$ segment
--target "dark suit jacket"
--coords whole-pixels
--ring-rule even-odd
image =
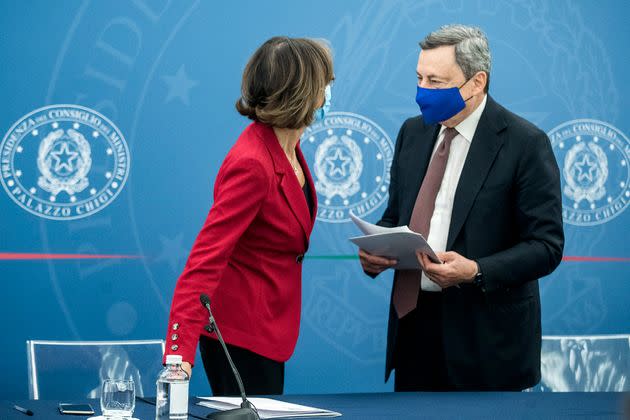
[[[541,318],[538,279],[552,272],[561,261],[564,242],[559,171],[548,137],[537,127],[505,109],[489,97],[472,141],[456,191],[446,249],[477,261],[485,279],[485,291],[471,284],[464,284],[459,288],[452,287],[443,291],[443,341],[449,376],[454,384],[461,390],[520,390],[536,384],[540,379]],[[399,131],[391,170],[391,181],[388,205],[379,224],[385,226],[407,225],[439,131],[439,126],[425,124],[420,116],[407,119]],[[393,367],[398,320],[394,310],[390,305],[386,370],[386,381]]]

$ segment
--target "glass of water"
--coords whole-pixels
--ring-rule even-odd
[[[103,382],[100,402],[102,413],[105,418],[118,419],[130,419],[135,408],[135,386],[133,380],[123,380],[107,379]]]

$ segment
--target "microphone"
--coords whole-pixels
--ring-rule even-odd
[[[200,300],[203,306],[208,310],[210,319],[210,323],[209,324],[204,326],[204,329],[209,333],[213,333],[215,330],[213,326],[214,322],[214,319],[211,310],[210,305],[210,301],[209,297],[205,294],[201,294],[200,296]]]
[[[255,407],[247,399],[243,383],[239,373],[231,357],[212,313],[210,303],[210,298],[205,294],[201,294],[199,299],[208,312],[209,316],[209,325],[205,327],[208,332],[216,332],[217,337],[223,349],[238,385],[242,399],[241,408],[208,414],[207,418],[213,420],[260,420],[259,416]]]

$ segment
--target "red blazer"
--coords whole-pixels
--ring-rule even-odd
[[[200,334],[215,336],[203,330],[208,320],[207,312],[199,300],[199,294],[206,293],[210,298],[214,316],[225,341],[279,362],[287,361],[292,354],[298,337],[301,308],[301,264],[315,220],[317,200],[312,178],[298,144],[296,153],[310,188],[314,208],[311,216],[301,186],[271,127],[255,121],[245,129],[226,157],[218,173],[214,188],[214,203],[194,244],[184,270],[177,282],[172,303],[166,341],[166,353],[183,355],[183,360],[193,363]]]

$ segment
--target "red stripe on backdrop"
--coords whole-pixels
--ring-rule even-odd
[[[65,260],[88,259],[140,259],[144,257],[137,255],[115,255],[83,254],[51,254],[41,253],[43,254],[35,253],[0,253],[0,260]]]
[[[600,257],[578,256],[564,256],[562,261],[571,262],[630,262],[630,258],[610,257]]]

